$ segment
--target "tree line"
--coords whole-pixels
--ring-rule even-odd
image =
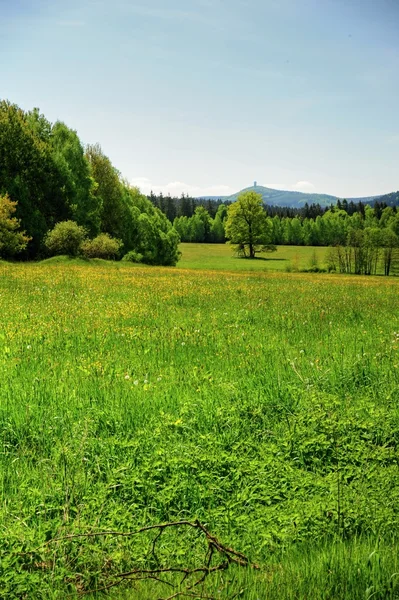
[[[328,269],[345,273],[374,274],[382,268],[383,272],[388,275],[399,266],[399,213],[395,207],[387,206],[383,207],[377,203],[374,207],[365,204],[362,209],[351,214],[339,206],[332,206],[316,218],[269,216],[260,195],[253,192],[245,192],[239,196],[236,202],[227,207],[221,203],[213,219],[203,206],[197,206],[192,217],[181,216],[174,219],[174,226],[182,240],[187,242],[232,243],[240,256],[255,258],[256,253],[274,250],[277,245],[331,246],[328,256]]]
[[[114,240],[113,249],[118,248],[117,256],[127,255],[130,259],[153,264],[174,265],[178,259],[179,235],[163,212],[157,208],[136,188],[131,186],[120,174],[98,144],[84,146],[75,131],[59,121],[53,124],[36,108],[26,112],[16,105],[4,100],[0,102],[0,256],[8,258],[16,255],[25,260],[43,257],[60,248],[60,244],[51,244],[49,234],[56,228],[55,237],[62,240],[69,236],[82,237],[82,246],[99,255],[104,244],[109,247],[109,239]]]
[[[353,229],[365,229],[371,227],[381,229],[389,228],[399,235],[399,213],[396,207],[382,206],[377,202],[374,207],[361,204],[353,213],[340,208],[338,204],[319,211],[315,208],[316,217],[305,217],[296,211],[295,216],[286,216],[283,210],[280,214],[271,215],[270,207],[264,205],[263,209],[267,216],[271,229],[271,243],[278,245],[298,245],[325,246],[342,244],[346,241],[349,231]],[[229,204],[219,204],[214,219],[204,205],[197,205],[191,217],[185,216],[176,217],[173,222],[183,242],[211,242],[223,243],[228,240],[225,231],[225,225]],[[312,214],[312,205],[307,209]]]
[[[211,218],[215,218],[218,209],[221,204],[229,206],[230,202],[224,198],[194,198],[182,192],[181,197],[160,194],[156,194],[152,191],[147,197],[155,207],[159,208],[173,224],[174,219],[183,216],[190,218],[194,215],[196,208],[201,206],[206,209]],[[357,202],[338,199],[336,204],[332,204],[328,206],[322,206],[318,203],[312,204],[305,203],[301,208],[295,207],[271,205],[265,204],[268,216],[291,217],[309,218],[314,219],[318,216],[322,216],[327,210],[341,209],[351,216],[355,213],[361,213],[364,217],[366,203],[359,201]],[[395,212],[399,203],[399,192],[395,192],[381,197],[372,203],[379,217],[381,211],[388,206],[392,206]]]

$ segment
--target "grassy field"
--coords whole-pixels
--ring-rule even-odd
[[[239,271],[193,270],[195,256],[185,244],[180,269],[138,267],[121,264],[50,261],[38,265],[0,263],[0,444],[0,599],[31,599],[98,598],[95,590],[119,581],[118,574],[137,568],[194,567],[204,565],[204,541],[194,532],[171,528],[157,542],[155,556],[152,550],[153,531],[135,536],[87,535],[97,532],[128,532],[166,521],[199,519],[221,542],[245,554],[259,569],[232,567],[226,572],[213,573],[187,597],[256,600],[353,600],[399,598],[399,478],[398,471],[399,449],[399,280],[390,278]],[[108,598],[151,600],[172,597],[174,575],[161,574],[168,582],[128,583],[109,588]],[[224,255],[197,262],[205,268],[230,260]]]
[[[218,269],[232,271],[281,271],[305,269],[309,267],[315,254],[320,267],[324,266],[326,254],[328,249],[324,247],[296,246],[278,246],[276,252],[259,255],[254,261],[235,256],[231,244],[206,244],[184,243],[179,246],[182,253],[181,259],[178,264],[179,268],[200,269]]]

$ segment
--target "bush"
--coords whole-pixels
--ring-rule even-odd
[[[84,241],[81,248],[82,253],[88,258],[92,258],[113,259],[117,258],[123,245],[122,241],[116,238],[111,237],[108,233],[102,233],[93,239]]]
[[[46,247],[52,255],[61,255],[65,254],[73,257],[79,255],[80,248],[86,237],[86,230],[73,221],[70,220],[57,223],[53,229],[46,234],[44,242]]]
[[[135,251],[131,251],[129,252],[123,256],[122,260],[124,261],[136,263],[141,263],[143,260],[143,255],[140,253]]]

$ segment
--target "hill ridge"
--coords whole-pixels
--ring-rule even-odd
[[[259,185],[252,185],[241,190],[229,196],[199,196],[200,199],[211,200],[215,200],[219,199],[228,202],[235,202],[240,194],[247,191],[254,191],[261,195],[265,204],[283,207],[297,208],[301,208],[306,204],[320,204],[323,208],[332,204],[336,204],[338,200],[343,200],[343,198],[329,194],[301,192],[299,191],[279,190]],[[373,204],[375,200],[380,199],[382,200],[385,196],[391,198],[393,196],[399,205],[399,194],[394,192],[390,194],[369,196],[368,197],[346,198],[347,201],[356,203],[361,202],[368,204]]]

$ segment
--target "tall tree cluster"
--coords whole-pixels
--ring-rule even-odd
[[[175,264],[178,259],[179,236],[166,216],[135,188],[130,186],[121,176],[99,145],[83,146],[76,132],[61,122],[51,123],[36,109],[27,112],[7,101],[0,101],[0,197],[6,198],[12,203],[11,207],[27,241],[25,249],[21,255],[24,259],[40,257],[44,250],[44,241],[47,234],[58,223],[70,220],[83,228],[91,239],[103,232],[122,241],[123,253],[136,252],[142,257],[142,261],[152,264]],[[7,248],[0,248],[1,256],[7,256]]]
[[[200,205],[196,207],[194,213],[191,217],[185,216],[176,217],[173,223],[175,228],[183,242],[195,242],[218,243],[224,243],[226,238],[225,235],[225,223],[227,215],[227,208],[224,204],[220,204],[214,217],[211,216],[204,206]]]

